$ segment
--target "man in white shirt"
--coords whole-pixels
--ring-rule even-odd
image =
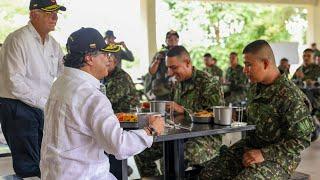
[[[67,46],[68,53],[64,58],[64,63],[65,67],[64,72],[53,84],[45,110],[45,122],[44,133],[41,152],[41,160],[40,164],[42,179],[116,179],[109,171],[110,166],[108,158],[104,153],[112,154],[118,159],[125,159],[141,152],[146,148],[151,146],[153,142],[152,131],[160,135],[164,129],[164,121],[162,117],[152,116],[149,119],[149,125],[143,129],[129,131],[125,131],[121,128],[118,120],[114,113],[110,102],[103,92],[99,92],[102,85],[99,80],[108,75],[108,64],[111,50],[106,48],[107,46],[101,34],[96,30],[92,28],[83,28],[71,34],[68,39]]]
[[[63,65],[62,61],[63,53],[57,41],[48,33],[54,30],[58,19],[57,12],[66,10],[66,8],[57,4],[54,0],[31,0],[29,8],[30,12],[30,22],[25,26],[8,35],[0,52],[0,120],[3,132],[12,154],[13,163],[13,167],[16,174],[21,177],[40,176],[39,162],[40,160],[40,150],[42,138],[43,124],[43,110],[49,94],[50,88],[54,79],[62,69]]]

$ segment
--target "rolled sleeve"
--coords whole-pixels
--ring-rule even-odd
[[[104,149],[107,153],[112,154],[118,159],[125,159],[129,157],[137,154],[141,152],[146,148],[151,146],[153,141],[153,137],[148,135],[144,130],[138,130],[126,131],[121,128],[118,120],[113,113],[111,105],[109,101],[105,102],[106,97],[95,97],[93,101],[97,103],[89,119],[91,119],[91,124],[94,136],[98,142]]]

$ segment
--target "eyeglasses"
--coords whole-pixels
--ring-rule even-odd
[[[46,17],[53,18],[57,18],[58,17],[58,13],[59,15],[62,14],[58,11],[54,11],[50,12],[41,10],[39,11],[44,13]]]

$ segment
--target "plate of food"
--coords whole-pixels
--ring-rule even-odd
[[[192,122],[195,123],[212,123],[213,121],[212,122],[213,116],[213,112],[211,111],[204,110],[200,111],[193,113],[192,118]]]
[[[138,119],[137,115],[134,113],[117,113],[116,115],[120,123],[120,126],[123,128],[131,129],[135,128],[139,128]]]

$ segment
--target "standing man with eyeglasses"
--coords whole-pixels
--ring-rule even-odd
[[[58,19],[57,12],[67,10],[64,6],[58,5],[55,0],[31,0],[29,8],[30,12],[30,20],[27,25],[8,35],[4,43],[0,53],[0,120],[3,132],[12,154],[13,166],[16,175],[23,178],[26,177],[36,176],[40,177],[39,160],[40,162],[40,149],[42,140],[44,117],[43,112],[49,93],[52,84],[54,80],[62,70],[63,66],[62,59],[64,55],[58,42],[48,33],[54,30]]]

